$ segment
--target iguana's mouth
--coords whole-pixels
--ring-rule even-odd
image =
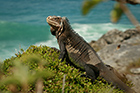
[[[47,23],[52,27],[55,28],[59,28],[60,26],[61,25],[57,22],[53,20],[55,18],[52,16],[48,16],[46,19]]]

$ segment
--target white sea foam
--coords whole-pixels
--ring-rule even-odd
[[[118,29],[122,31],[125,31],[126,29],[133,28],[133,27],[132,25],[128,25],[114,24],[110,23],[98,24],[82,24],[74,23],[76,24],[72,24],[72,28],[81,36],[88,42],[92,41],[90,40],[95,40],[99,39],[102,35],[110,30],[114,29]],[[54,36],[50,36],[49,39],[50,40],[39,42],[38,41],[35,45],[39,46],[42,45],[46,45],[52,47],[56,47],[56,48],[60,47],[58,46],[56,38]]]
[[[46,41],[38,42],[34,45],[38,46],[43,45],[44,46],[45,45],[50,47],[54,47],[58,48],[60,46],[58,46],[56,38],[52,36],[50,36],[50,39]]]
[[[25,50],[30,46],[28,46],[23,44],[23,42],[17,40],[13,40],[11,41],[1,41],[0,52],[0,61],[5,59],[8,58],[9,58],[16,55],[14,54],[22,51],[20,51],[21,48]]]

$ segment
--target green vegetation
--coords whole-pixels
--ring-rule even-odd
[[[139,23],[137,19],[135,17],[131,12],[127,6],[126,4],[128,3],[133,5],[140,4],[140,3],[134,0],[113,0],[117,2],[116,3],[115,2],[114,7],[111,12],[110,15],[111,22],[116,23],[118,22],[123,14],[123,13],[127,16],[130,21],[136,28],[137,29],[140,31],[140,28]],[[84,0],[82,7],[82,13],[83,15],[87,15],[90,11],[91,10],[99,4],[107,0]],[[111,6],[112,8],[112,5]]]
[[[123,13],[123,10],[121,8],[119,3],[116,3],[114,6],[114,8],[111,12],[111,21],[114,23],[116,23],[121,17]]]
[[[90,10],[103,1],[104,0],[85,0],[83,4],[82,11],[83,15],[85,15],[90,12]]]
[[[99,4],[105,1],[106,0],[84,0],[83,6],[82,9],[82,14],[85,15],[89,13],[91,9],[92,9],[98,5]],[[118,1],[114,6],[114,8],[111,12],[111,16],[110,14],[111,20],[114,24],[115,23],[120,19],[123,13],[123,10],[121,9],[121,5]],[[111,7],[112,7],[112,6],[111,5]]]
[[[55,49],[53,49],[46,46],[41,46],[39,47],[35,46],[31,46],[25,51],[21,48],[22,53],[19,53],[15,55],[18,57],[12,57],[11,59],[7,59],[2,63],[0,65],[0,93],[16,93],[21,92],[25,93],[29,92],[34,93],[34,92],[41,93],[47,93],[45,92],[52,93],[76,93],[103,93],[124,93],[118,89],[115,89],[104,80],[100,78],[99,80],[99,78],[92,84],[90,79],[84,77],[80,77],[80,75],[86,73],[77,69],[72,66],[68,65],[66,65],[66,62],[62,62],[58,59],[59,53],[60,52]]]

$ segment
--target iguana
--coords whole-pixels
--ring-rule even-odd
[[[50,30],[52,35],[56,36],[58,44],[59,44],[60,52],[59,60],[60,58],[62,62],[63,61],[65,57],[67,61],[68,60],[69,60],[77,66],[86,71],[86,75],[92,79],[93,81],[99,76],[103,77],[104,79],[123,90],[127,93],[135,93],[135,92],[119,79],[113,72],[114,71],[109,70],[108,68],[102,61],[92,47],[80,36],[73,30],[70,24],[68,19],[66,17],[54,16],[48,16],[46,19],[46,20],[50,26]]]

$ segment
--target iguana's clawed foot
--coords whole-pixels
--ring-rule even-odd
[[[86,77],[87,78],[88,77],[89,78],[87,75],[83,74],[79,77]]]
[[[92,83],[96,80],[95,79],[85,74],[81,74],[80,78],[81,77],[90,78]]]
[[[59,61],[60,59],[62,63],[64,60],[61,56],[59,56]]]

